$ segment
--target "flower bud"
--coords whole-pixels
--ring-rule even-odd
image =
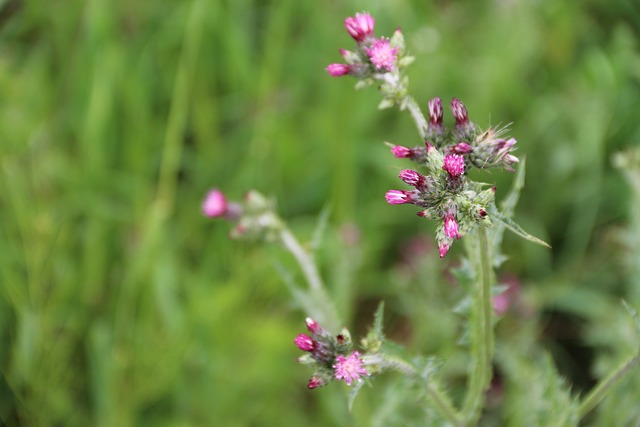
[[[399,178],[405,182],[405,183],[414,187],[417,189],[422,189],[426,187],[427,183],[426,177],[416,171],[407,169],[400,171]]]
[[[364,12],[362,13],[356,13],[354,17],[349,17],[345,19],[344,24],[347,31],[358,43],[373,35],[375,20],[370,14]]]
[[[314,348],[314,342],[312,338],[305,334],[298,334],[294,341],[294,342],[299,349],[303,351],[307,351],[309,352],[313,350]]]
[[[350,66],[346,64],[336,63],[332,63],[334,64],[330,64],[326,67],[326,71],[333,77],[337,77],[341,76],[348,75],[350,71]]]

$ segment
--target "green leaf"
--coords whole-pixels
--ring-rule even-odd
[[[516,223],[509,217],[498,217],[497,220],[508,229],[517,235],[523,238],[532,242],[548,248],[552,248],[549,244],[540,239],[536,237],[531,235],[525,231]]]
[[[360,390],[365,383],[364,381],[358,381],[353,387],[349,393],[348,402],[348,408],[349,412],[351,412],[353,405],[355,399]]]

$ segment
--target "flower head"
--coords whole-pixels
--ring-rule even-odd
[[[348,358],[341,355],[336,356],[336,362],[333,366],[334,370],[334,375],[337,380],[344,380],[349,386],[355,381],[360,381],[362,376],[368,376],[369,374],[363,366],[365,364],[360,357],[360,353],[358,351],[354,351]]]
[[[439,97],[435,97],[428,102],[429,116],[429,127],[433,129],[437,132],[442,132],[443,128],[443,111],[442,102]]]
[[[444,162],[443,169],[449,173],[452,178],[456,178],[460,176],[464,173],[464,157],[460,155],[454,154],[449,154],[444,157]]]
[[[364,48],[371,62],[378,71],[383,69],[388,72],[392,72],[395,66],[398,52],[398,48],[394,47],[391,47],[389,39],[383,37],[379,39],[375,39],[371,46],[372,47]]]
[[[375,20],[370,14],[364,12],[362,13],[356,13],[354,17],[349,17],[345,19],[344,24],[347,31],[358,43],[373,35]]]

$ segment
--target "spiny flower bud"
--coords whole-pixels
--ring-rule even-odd
[[[427,183],[426,177],[416,171],[407,169],[400,171],[399,178],[405,182],[405,183],[414,187],[417,189],[422,189],[426,187]]]
[[[316,321],[309,317],[308,316],[305,320],[308,330],[314,334],[320,335],[324,334],[324,330]]]
[[[309,380],[308,385],[307,384],[308,389],[313,389],[326,385],[326,380],[318,376],[314,376]]]
[[[294,342],[299,349],[303,351],[307,351],[309,352],[313,350],[314,348],[314,342],[312,338],[305,334],[298,334],[294,341]]]
[[[409,204],[415,202],[415,197],[413,192],[401,190],[390,190],[386,192],[385,197],[387,203],[392,204]]]
[[[444,232],[446,237],[450,239],[459,239],[462,237],[459,232],[459,228],[458,223],[454,215],[447,215],[444,220]]]
[[[438,249],[440,257],[440,258],[444,258],[448,252],[450,248],[452,242],[445,240],[442,241],[438,242]]]
[[[439,97],[435,97],[428,102],[429,116],[429,127],[434,129],[437,132],[442,132],[443,128],[443,111],[442,102]]]
[[[391,149],[392,154],[397,158],[410,158],[413,154],[413,150],[407,147],[398,145],[394,145]]]
[[[364,12],[362,13],[356,13],[354,17],[349,17],[345,19],[344,24],[347,31],[356,41],[360,43],[368,37],[373,35],[375,20],[370,14]]]
[[[462,127],[466,126],[469,121],[468,118],[468,113],[463,103],[457,98],[453,98],[451,102],[451,109],[456,121],[456,127]]]

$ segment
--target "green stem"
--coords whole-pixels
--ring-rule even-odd
[[[630,358],[598,383],[587,395],[583,400],[578,409],[578,415],[580,419],[586,416],[597,404],[601,402],[611,389],[621,381],[628,372],[640,363],[640,353]]]
[[[410,96],[406,96],[404,106],[408,109],[417,126],[420,136],[424,141],[428,128],[428,124],[420,108],[414,98]]]
[[[472,335],[472,345],[475,361],[473,368],[470,373],[468,391],[463,408],[463,415],[469,425],[477,424],[484,402],[485,394],[489,387],[492,376],[492,363],[494,343],[492,321],[492,313],[493,309],[491,295],[492,273],[492,266],[486,228],[481,226],[478,228],[477,251],[477,256],[474,255],[477,275],[479,281],[474,298],[474,315],[469,319],[473,323],[470,328]]]
[[[333,332],[337,332],[340,326],[340,321],[334,305],[330,298],[329,298],[313,257],[306,251],[287,227],[283,223],[280,227],[280,240],[285,247],[294,257],[297,261],[302,271],[308,285],[313,301],[313,306],[304,306],[310,315],[315,316],[315,320],[329,330]]]

